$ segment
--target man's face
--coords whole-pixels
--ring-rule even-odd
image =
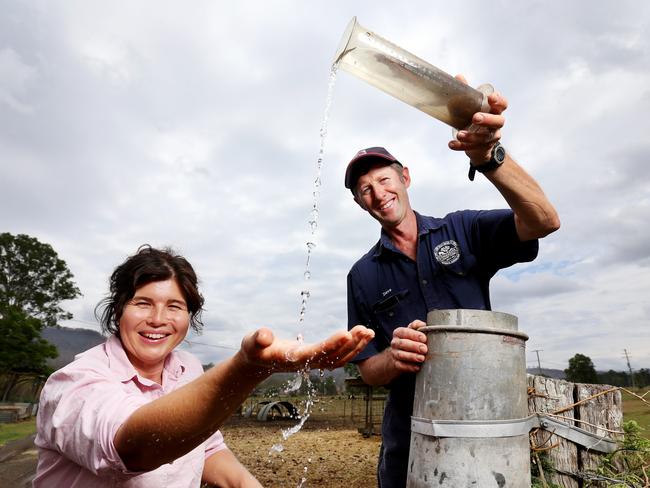
[[[393,166],[376,165],[358,179],[355,189],[355,201],[385,228],[397,227],[406,217],[411,210],[407,189],[410,185],[410,179],[408,168],[397,168]]]

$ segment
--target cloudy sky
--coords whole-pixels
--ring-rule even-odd
[[[313,342],[346,325],[345,280],[349,268],[378,238],[379,226],[357,207],[343,184],[344,165],[359,148],[382,144],[412,169],[411,203],[419,212],[440,216],[460,208],[502,208],[506,203],[484,177],[469,183],[465,156],[446,149],[451,133],[448,127],[341,71],[334,84],[321,179],[318,228],[312,237],[308,223],[332,58],[348,21],[356,14],[361,24],[450,73],[464,73],[473,85],[490,82],[510,100],[502,141],[514,157],[539,181],[562,217],[562,230],[543,240],[537,261],[502,271],[492,283],[493,309],[518,315],[521,329],[529,334],[528,364],[536,367],[538,349],[542,367],[563,368],[576,352],[590,356],[598,369],[625,369],[625,349],[634,368],[650,367],[650,137],[650,3],[569,1],[554,7],[545,2],[386,2],[210,1],[178,2],[0,1],[0,231],[28,234],[52,245],[69,266],[84,297],[64,304],[76,317],[65,326],[97,328],[92,309],[105,293],[110,271],[143,243],[174,246],[188,257],[200,275],[206,300],[205,333],[185,346],[207,363],[231,354],[245,332],[265,324],[287,339],[300,333]],[[299,323],[300,290],[310,291],[304,323]],[[308,240],[315,243],[310,262],[311,280],[304,279]]]

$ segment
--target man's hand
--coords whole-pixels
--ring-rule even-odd
[[[393,363],[393,367],[400,372],[418,372],[421,368],[421,364],[425,361],[427,352],[427,336],[423,333],[417,330],[427,324],[420,320],[415,320],[406,327],[399,327],[394,330],[389,353]]]
[[[494,145],[501,137],[501,130],[505,123],[505,119],[502,114],[507,108],[508,104],[506,99],[499,92],[494,92],[488,96],[488,103],[490,107],[490,113],[485,113],[479,112],[473,115],[472,122],[472,130],[465,129],[458,132],[455,140],[449,141],[449,148],[458,151],[465,151],[473,165],[478,166],[489,161],[491,157],[491,152]],[[467,85],[466,79],[461,75],[455,77]]]
[[[365,348],[368,343],[374,336],[374,331],[363,326],[359,325],[348,331],[339,331],[323,341],[315,344],[301,343],[295,340],[277,339],[269,328],[262,328],[244,338],[241,345],[241,352],[245,361],[251,366],[262,374],[277,372],[299,371],[305,367],[325,369],[334,369],[343,365],[349,361]]]

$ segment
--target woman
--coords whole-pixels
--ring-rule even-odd
[[[342,365],[362,350],[375,333],[363,326],[335,334],[319,344],[299,344],[295,341],[277,340],[269,329],[262,328],[243,338],[239,352],[203,374],[200,362],[189,353],[174,350],[186,335],[189,327],[200,331],[203,299],[198,290],[196,274],[188,261],[170,251],[143,246],[114,271],[110,280],[110,295],[97,307],[103,330],[112,334],[106,342],[79,355],[76,360],[53,374],[48,380],[42,392],[37,420],[39,461],[33,487],[96,487],[105,486],[148,487],[159,486],[198,487],[201,482],[224,487],[260,487],[258,483],[227,448],[218,429],[246,398],[257,384],[274,372],[299,370],[309,363],[309,368],[334,368]]]

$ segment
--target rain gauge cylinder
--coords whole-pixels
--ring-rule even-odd
[[[531,487],[530,471],[525,347],[526,335],[518,331],[517,316],[489,311],[460,309],[430,311],[427,316],[427,326],[419,329],[427,335],[428,352],[426,360],[417,376],[411,431],[411,438],[407,488],[438,487],[442,488],[477,487]]]
[[[360,25],[354,17],[349,23],[340,41],[334,60],[338,67],[365,81],[379,89],[457,129],[471,128],[471,120],[474,113],[491,111],[486,97],[494,91],[492,85],[486,84],[475,89],[460,81],[443,71]]]

